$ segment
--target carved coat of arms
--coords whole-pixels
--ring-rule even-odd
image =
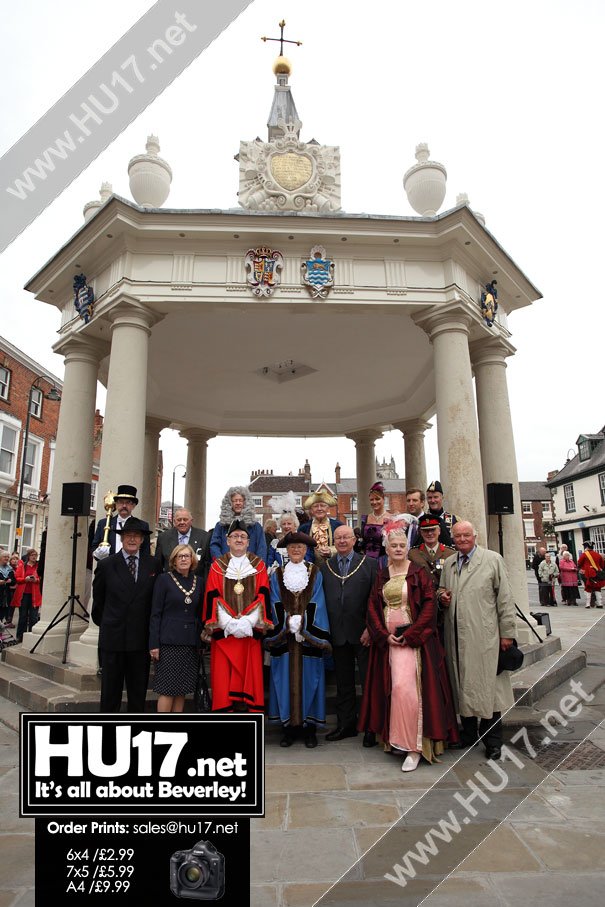
[[[318,298],[325,299],[329,291],[334,285],[334,261],[326,258],[326,252],[324,247],[317,245],[312,248],[308,259],[301,264],[303,283],[307,286],[312,298]]]
[[[494,280],[489,283],[485,284],[485,289],[482,291],[480,304],[483,316],[487,326],[492,327],[495,319],[498,308],[498,293],[496,287],[497,281]]]
[[[81,273],[74,276],[73,284],[74,298],[74,305],[79,315],[86,324],[92,319],[94,308],[94,291],[86,282],[85,274]]]
[[[248,250],[245,256],[245,265],[248,272],[247,282],[255,296],[270,296],[281,281],[281,272],[284,260],[281,252],[277,250],[272,250],[267,247],[260,247],[256,249]]]

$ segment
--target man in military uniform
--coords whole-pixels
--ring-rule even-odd
[[[456,515],[445,511],[443,505],[443,489],[439,480],[435,480],[428,486],[427,490],[428,514],[438,518],[441,522],[441,531],[439,537],[439,542],[449,547],[453,547],[453,542],[451,533],[452,527],[459,519]]]
[[[455,548],[446,546],[439,541],[439,537],[442,525],[439,519],[429,514],[425,514],[419,519],[418,527],[421,538],[421,542],[419,546],[409,550],[408,556],[410,561],[424,568],[431,578],[435,592],[438,588],[445,559],[456,553]],[[437,622],[439,635],[442,643],[444,642],[444,614],[438,602],[437,613]]]

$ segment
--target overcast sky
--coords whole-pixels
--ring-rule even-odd
[[[603,258],[603,212],[602,41],[605,7],[601,0],[547,0],[413,4],[384,0],[370,4],[349,0],[256,0],[0,257],[0,333],[58,376],[63,374],[62,358],[51,353],[59,323],[58,312],[22,290],[24,283],[82,223],[82,204],[97,197],[101,181],[110,180],[116,193],[130,199],[127,171],[129,158],[143,151],[147,134],[159,134],[162,155],[174,169],[169,207],[237,207],[238,169],[233,157],[241,140],[266,135],[266,122],[273,95],[275,45],[261,43],[260,35],[278,35],[278,20],[287,19],[286,36],[305,42],[287,53],[293,63],[292,92],[303,124],[302,137],[341,147],[343,208],[348,213],[411,215],[401,177],[413,163],[416,143],[428,141],[432,156],[448,170],[447,195],[441,211],[454,207],[457,193],[467,192],[472,207],[484,214],[489,229],[545,298],[508,319],[518,353],[509,362],[508,375],[520,480],[544,480],[549,469],[561,468],[579,433],[598,431],[605,422],[602,390],[603,338],[602,288],[595,275]],[[108,0],[90,5],[79,0],[22,0],[18,6],[3,4],[4,36],[2,57],[3,115],[0,121],[0,153],[6,151],[152,4],[143,0]],[[225,486],[247,482],[251,470],[265,467],[279,473],[296,472],[308,456],[315,480],[332,480],[337,459],[347,476],[355,473],[354,443],[344,440],[216,439],[209,444],[208,523],[213,523]],[[170,498],[173,467],[186,461],[186,445],[165,430],[161,435],[165,469],[164,497]],[[376,444],[379,457],[393,455],[403,475],[403,441],[395,431]],[[426,444],[429,479],[438,475],[435,437]],[[177,498],[182,497],[182,481],[176,478]]]

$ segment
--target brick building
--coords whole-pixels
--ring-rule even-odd
[[[361,515],[369,513],[370,509],[368,500],[358,500],[357,478],[341,478],[341,467],[337,463],[335,471],[335,483],[337,502],[337,518],[342,522],[352,526],[360,525]],[[383,484],[385,491],[385,508],[393,513],[406,512],[405,487],[405,480],[400,478],[396,472],[394,460],[392,457],[390,463],[387,464],[385,459],[381,465],[376,458],[376,476]]]
[[[23,529],[21,548],[38,547],[48,518],[48,500],[52,484],[52,472],[60,403],[45,398],[53,386],[60,392],[62,387],[60,379],[52,375],[42,378],[45,368],[3,338],[0,338],[0,547],[13,551],[17,527],[16,522],[28,402],[31,393],[30,423],[25,461],[21,525]]]
[[[555,534],[547,531],[553,524],[554,516],[550,489],[546,484],[539,482],[519,482],[524,533],[526,561],[531,562],[538,548],[543,547],[555,551],[557,547]]]
[[[297,475],[290,473],[286,475],[274,475],[272,470],[256,470],[251,473],[249,487],[254,504],[257,520],[263,524],[268,519],[273,517],[274,513],[268,502],[272,497],[286,494],[289,490],[295,494],[296,507],[301,510],[305,499],[315,488],[312,484],[310,463],[306,459],[304,467],[299,470]]]

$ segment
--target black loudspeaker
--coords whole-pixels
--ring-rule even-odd
[[[62,490],[61,515],[66,516],[88,516],[90,513],[91,495],[91,483],[63,483]]]
[[[513,486],[509,483],[487,483],[487,496],[488,514],[492,515],[501,514],[514,514],[513,493]]]

